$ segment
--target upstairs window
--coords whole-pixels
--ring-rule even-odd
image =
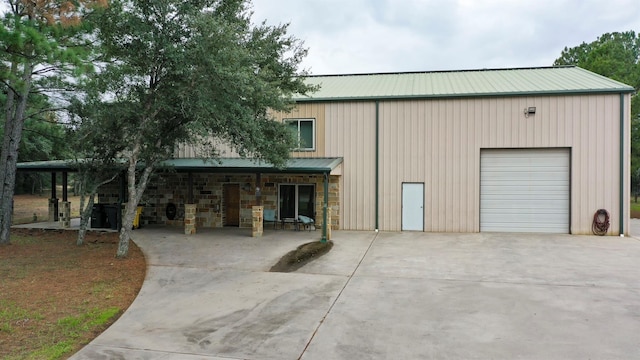
[[[315,119],[285,119],[284,121],[289,127],[294,134],[297,140],[297,151],[315,151]]]

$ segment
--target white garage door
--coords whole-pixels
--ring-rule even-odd
[[[568,233],[570,228],[569,222],[570,184],[570,154],[568,149],[556,149],[490,150],[481,151],[480,218],[480,230],[487,232],[511,232]]]

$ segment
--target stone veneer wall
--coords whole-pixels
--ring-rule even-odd
[[[230,175],[203,173],[193,173],[193,201],[197,205],[196,222],[196,228],[216,228],[224,226],[224,217],[223,184],[239,184],[240,190],[240,227],[247,228],[252,228],[252,207],[256,205],[255,188],[255,174],[246,174]],[[184,204],[188,202],[188,173],[162,173],[156,175],[151,179],[140,204],[145,204],[140,224],[162,224],[178,226],[184,226]],[[277,209],[278,184],[315,184],[316,192],[316,225],[321,227],[324,196],[323,191],[323,175],[317,175],[261,174],[262,203],[265,209]],[[339,229],[340,208],[339,199],[339,176],[329,176],[329,193],[328,204],[332,211],[331,222],[331,228],[335,230]],[[119,191],[118,183],[114,182],[100,188],[97,200],[101,203],[117,203]],[[168,221],[165,210],[168,203],[174,203],[178,209],[176,219]],[[250,184],[250,190],[246,192],[244,188],[246,183]]]

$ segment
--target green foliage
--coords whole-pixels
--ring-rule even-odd
[[[292,135],[285,125],[271,119],[269,111],[289,110],[293,105],[292,94],[307,94],[314,89],[304,83],[304,72],[297,69],[306,52],[299,40],[287,35],[287,26],[251,25],[248,0],[200,0],[192,1],[170,0],[143,1],[115,0],[94,18],[101,51],[100,70],[83,84],[85,93],[77,98],[74,118],[77,122],[75,128],[79,135],[79,152],[104,161],[119,155],[126,161],[129,199],[124,218],[118,257],[126,257],[133,212],[145,189],[148,180],[159,162],[172,157],[177,147],[182,144],[198,145],[203,157],[214,158],[219,155],[218,147],[221,142],[232,146],[243,156],[259,159],[283,167],[295,143]]]
[[[5,8],[0,21],[0,85],[5,96],[3,102],[5,112],[3,140],[0,155],[0,244],[8,243],[12,216],[11,209],[11,200],[14,194],[16,179],[16,164],[25,122],[30,116],[32,94],[64,94],[75,85],[74,78],[92,69],[92,42],[90,22],[80,22],[86,11],[90,12],[94,4],[94,0],[79,0],[71,2],[41,1],[9,1],[9,9]],[[96,0],[95,5],[106,5],[103,0]]]
[[[255,27],[251,25],[247,2],[238,0],[185,2],[172,0],[149,2],[114,1],[103,12],[98,25],[105,65],[89,85],[96,94],[108,94],[112,102],[100,105],[95,101],[94,107],[110,108],[95,120],[110,124],[112,137],[117,133],[116,147],[124,147],[149,164],[171,157],[177,144],[184,143],[209,144],[205,152],[208,157],[218,154],[210,139],[214,138],[232,144],[243,155],[264,159],[277,165],[283,165],[293,144],[291,136],[282,125],[273,121],[268,115],[268,110],[287,110],[292,104],[291,97],[293,93],[306,93],[312,89],[305,85],[297,67],[306,51],[298,40],[286,34],[286,26],[272,27],[262,25]],[[98,95],[89,97],[97,100],[102,99]]]
[[[636,35],[634,31],[630,31],[619,33],[618,32],[602,34],[596,41],[589,43],[583,43],[577,47],[569,48],[565,48],[562,52],[561,57],[555,60],[554,65],[575,65],[632,86],[637,89],[640,89],[640,34]]]
[[[29,161],[37,161],[61,159],[67,159],[71,155],[66,128],[63,124],[59,123],[57,113],[51,110],[53,108],[46,97],[37,93],[31,93],[29,97],[29,107],[18,151],[18,161],[24,162]],[[32,191],[49,183],[50,179],[46,174],[38,173],[17,173],[16,178],[16,193]],[[0,94],[0,104],[4,104],[6,98],[5,94]],[[0,126],[0,139],[4,134],[4,126]],[[5,119],[0,117],[0,124],[4,124]]]
[[[554,61],[554,65],[575,65],[632,86],[636,89],[636,93],[632,96],[631,103],[631,162],[632,188],[636,191],[640,184],[640,97],[638,93],[640,89],[640,35],[633,31],[605,33],[592,43],[584,43],[572,48],[565,48],[562,52],[561,57]]]

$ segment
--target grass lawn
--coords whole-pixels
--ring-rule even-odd
[[[139,248],[131,243],[128,259],[115,260],[118,238],[118,233],[89,232],[84,246],[75,246],[77,231],[12,229],[11,245],[0,245],[0,359],[66,359],[102,332],[126,310],[138,294],[146,272],[146,262]],[[24,204],[16,200],[14,205],[16,209]]]
[[[633,197],[631,200],[630,209],[630,217],[633,218],[640,218],[640,202],[634,202],[634,201]]]

